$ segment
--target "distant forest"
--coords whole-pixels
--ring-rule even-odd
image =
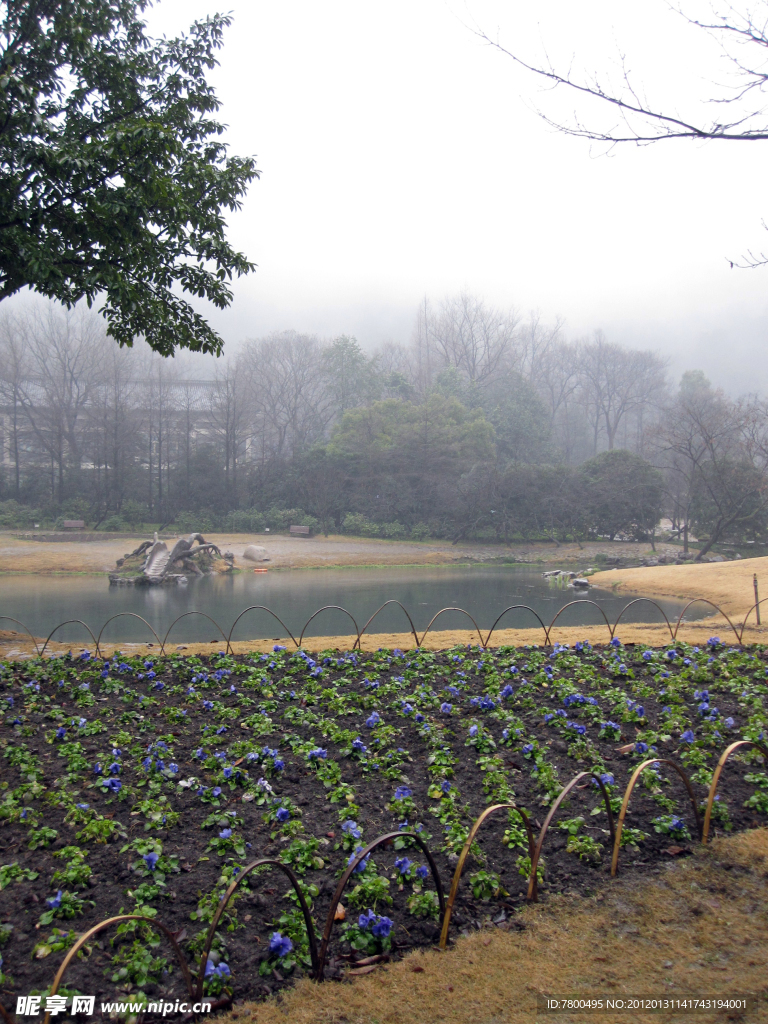
[[[320,530],[381,537],[519,539],[613,537],[651,538],[663,516],[683,538],[691,531],[711,544],[724,540],[763,540],[768,528],[768,406],[760,396],[730,399],[695,370],[673,384],[658,353],[617,346],[601,335],[569,343],[559,326],[493,308],[468,293],[418,310],[410,345],[388,343],[369,353],[348,335],[326,340],[288,330],[246,342],[205,381],[192,372],[190,359],[165,360],[143,349],[121,349],[104,336],[102,318],[81,310],[68,314],[53,306],[2,319],[0,331],[0,526],[18,528],[75,517],[114,531],[146,523],[252,532],[302,523]]]

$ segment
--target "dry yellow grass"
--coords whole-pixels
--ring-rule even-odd
[[[490,928],[459,939],[454,948],[442,954],[434,949],[417,951],[403,960],[342,984],[317,985],[304,978],[280,999],[236,1007],[230,1016],[243,1024],[500,1024],[527,1024],[536,1020],[536,994],[582,996],[724,997],[750,994],[768,998],[768,830],[757,830],[697,848],[693,857],[663,865],[656,876],[607,880],[600,894],[590,899],[555,897],[546,906],[528,907],[520,915],[523,931]],[[635,1021],[767,1021],[768,1003],[755,1013],[639,1014],[632,1013],[591,1015],[560,1013],[540,1017],[556,1024],[589,1020],[631,1023]]]
[[[768,556],[720,563],[709,563],[618,569],[596,573],[590,579],[595,586],[620,592],[637,593],[652,597],[672,597],[690,600],[703,596],[721,607],[728,615],[742,620],[754,602],[753,575],[757,574],[761,598],[768,598]],[[768,620],[768,602],[762,609],[762,617]],[[749,621],[755,621],[753,613]]]

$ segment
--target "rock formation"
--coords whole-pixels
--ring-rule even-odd
[[[195,533],[178,540],[170,552],[165,542],[160,540],[155,532],[154,541],[146,541],[117,561],[116,571],[109,576],[111,584],[142,585],[154,585],[170,583],[187,583],[190,576],[194,577],[235,571],[234,556],[231,552],[222,552],[215,544],[207,542],[201,534]]]

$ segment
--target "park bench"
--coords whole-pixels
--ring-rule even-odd
[[[81,530],[85,528],[85,522],[81,520],[65,520],[62,524],[62,529],[73,530]]]
[[[308,526],[294,525],[290,525],[289,531],[291,535],[306,536],[311,536],[311,528]]]

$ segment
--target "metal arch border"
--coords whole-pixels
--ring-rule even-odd
[[[643,602],[652,604],[662,615],[665,621],[671,637],[671,641],[674,642],[675,638],[671,624],[666,614],[659,604],[653,599],[643,597],[639,597],[632,600],[623,607],[615,621],[613,628],[613,636],[625,613],[632,605]]]
[[[768,748],[759,742],[750,740],[739,740],[729,745],[720,757],[711,782],[707,800],[701,840],[703,845],[707,844],[713,806],[718,783],[724,767],[731,754],[737,749],[746,745],[750,745],[760,750],[768,760]]]
[[[307,627],[313,619],[323,612],[329,610],[338,610],[345,613],[351,619],[354,626],[357,637],[356,645],[360,643],[360,633],[354,616],[346,609],[341,606],[333,605],[327,605],[320,608],[310,616],[304,625],[300,634],[298,647],[300,647],[303,641],[303,637]]]
[[[693,809],[700,840],[703,834],[702,824],[698,807],[690,780],[684,770],[675,762],[667,758],[651,758],[641,763],[633,773],[626,789],[618,819],[611,863],[611,877],[615,877],[618,869],[618,861],[620,849],[620,843],[624,820],[628,807],[629,800],[637,781],[644,770],[652,764],[667,764],[676,770],[683,782],[688,792]]]
[[[442,951],[446,948],[452,912],[465,862],[475,837],[482,823],[494,812],[501,809],[509,809],[516,810],[521,817],[528,836],[529,856],[533,858],[534,846],[533,831],[527,814],[514,803],[503,803],[494,805],[484,810],[475,821],[470,831],[461,853],[454,873],[447,903],[443,916],[439,946]]]
[[[682,622],[682,619],[689,607],[698,602],[707,603],[725,618],[737,639],[738,643],[741,644],[741,635],[727,614],[718,605],[706,598],[697,597],[688,602],[679,614],[675,627],[672,641],[676,641],[679,628]]]
[[[560,609],[555,615],[546,631],[546,643],[549,644],[551,631],[560,615],[569,608],[575,605],[583,605],[588,604],[596,607],[602,616],[609,631],[610,639],[613,639],[615,627],[612,627],[602,607],[596,602],[588,599],[576,600],[569,602]]]
[[[408,611],[400,601],[396,599],[389,599],[382,604],[369,618],[360,631],[355,646],[360,647],[361,638],[365,633],[368,627],[373,620],[387,605],[396,604],[402,609],[408,619],[417,649],[420,645],[418,635],[411,617]]]
[[[177,617],[170,625],[161,643],[161,654],[165,656],[165,645],[170,634],[175,625],[183,618],[194,615],[200,615],[204,617],[215,626],[221,634],[223,640],[227,643],[227,638],[217,621],[206,613],[198,610],[190,610]]]
[[[47,637],[42,649],[40,652],[40,657],[43,656],[52,636],[62,627],[69,624],[79,624],[84,626],[93,641],[97,654],[99,651],[98,642],[87,623],[82,620],[76,619],[71,620],[67,620],[57,625]]]
[[[481,647],[485,646],[482,633],[473,616],[463,608],[455,607],[452,606],[443,608],[436,613],[430,621],[426,629],[422,635],[421,640],[418,644],[418,647],[422,645],[426,636],[430,631],[433,624],[439,616],[446,612],[453,611],[461,612],[468,617],[473,624],[478,635]]]
[[[506,607],[497,617],[488,633],[482,646],[486,647],[498,623],[507,612],[518,609],[530,611],[536,618],[544,631],[545,637],[545,643],[548,643],[549,633],[547,628],[543,621],[537,612],[529,606],[520,604]]]
[[[538,902],[538,888],[537,869],[546,835],[552,820],[561,803],[574,787],[584,778],[589,776],[597,782],[602,793],[608,815],[610,832],[612,841],[615,841],[616,833],[609,797],[604,784],[599,775],[591,771],[584,771],[579,773],[564,786],[550,809],[541,829],[534,854],[531,858],[531,866],[527,898],[530,902]]]
[[[273,616],[280,624],[290,637],[297,649],[299,648],[300,644],[295,638],[290,630],[275,612],[267,606],[259,605],[255,605],[247,608],[240,612],[234,621],[227,637],[227,651],[231,654],[231,638],[235,628],[242,617],[248,612],[254,610],[264,610]]]
[[[38,653],[38,656],[41,656],[40,648],[37,640],[25,624],[19,620],[9,616],[0,615],[0,621],[9,621],[21,626],[25,631],[32,641]]]
[[[198,973],[195,997],[201,999],[206,964],[218,923],[232,896],[242,881],[256,868],[267,865],[279,868],[287,875],[299,899],[309,942],[311,963],[314,973],[318,968],[318,957],[315,931],[310,911],[295,874],[288,866],[275,859],[263,858],[252,862],[243,869],[231,883],[219,903],[211,922],[201,956],[200,967]]]
[[[176,939],[176,934],[172,932],[164,925],[156,919],[134,914],[121,914],[103,920],[81,935],[74,945],[69,949],[54,978],[49,995],[55,995],[63,977],[69,965],[79,951],[91,937],[113,924],[129,920],[139,920],[152,927],[158,928],[165,936],[171,945],[181,968],[190,998],[194,998],[192,979],[189,968]],[[43,1024],[50,1024],[50,1011],[46,1011]]]
[[[123,616],[134,617],[138,619],[142,622],[150,629],[158,644],[161,644],[160,638],[154,629],[148,621],[136,613],[128,611],[123,611],[111,616],[103,625],[96,641],[97,649],[97,653],[101,655],[100,646],[100,641],[104,631],[109,624],[116,619]]]
[[[747,625],[747,621],[752,612],[759,608],[760,605],[766,602],[768,602],[768,598],[763,598],[751,606],[748,610],[741,628],[740,637],[740,643]]]
[[[323,982],[325,962],[334,924],[336,910],[348,881],[358,865],[364,860],[379,846],[399,838],[407,838],[415,841],[427,858],[438,896],[441,919],[446,913],[445,900],[440,875],[433,857],[425,841],[416,832],[403,832],[397,831],[380,836],[365,847],[347,867],[340,879],[336,889],[327,915],[319,952],[317,972],[314,979],[318,982]]]

